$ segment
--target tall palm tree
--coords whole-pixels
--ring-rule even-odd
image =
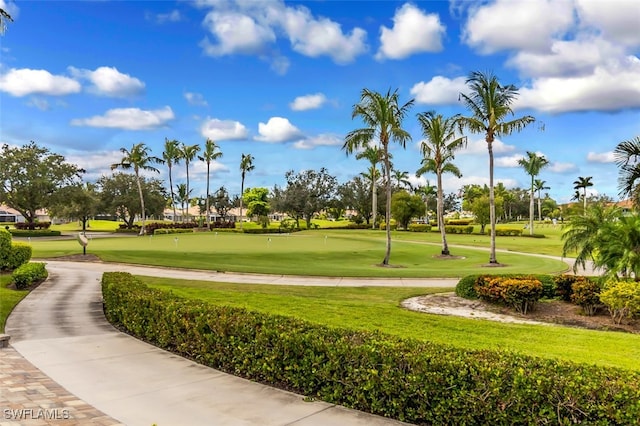
[[[251,171],[256,167],[253,164],[254,157],[250,154],[244,154],[244,152],[241,156],[240,168],[241,172],[241,183],[240,206],[240,229],[243,229],[242,213],[243,207],[243,201],[244,185],[246,174]]]
[[[386,245],[385,256],[381,264],[388,265],[391,251],[390,213],[391,209],[391,167],[389,153],[389,142],[396,142],[404,148],[407,141],[411,140],[410,134],[402,128],[402,122],[414,102],[413,98],[404,104],[400,105],[398,91],[391,92],[390,90],[384,95],[366,88],[362,90],[359,103],[353,105],[352,118],[360,117],[366,126],[348,133],[342,148],[349,155],[359,148],[367,147],[371,141],[377,139],[382,152],[382,161],[384,165],[384,175],[387,179],[385,183],[386,187],[386,212],[385,216],[386,228]]]
[[[367,159],[370,163],[371,167],[369,171],[372,177],[371,180],[372,206],[372,229],[376,229],[377,209],[377,174],[377,164],[381,162],[382,158],[382,153],[378,146],[374,145],[372,146],[368,145],[364,150],[356,155],[356,159]]]
[[[180,156],[179,141],[175,140],[169,140],[165,137],[165,142],[163,154],[163,159],[167,165],[168,169],[170,188],[171,205],[173,210],[173,220],[175,223],[176,219],[175,194],[172,179],[172,169],[173,165],[179,164]]]
[[[157,157],[150,155],[150,149],[143,142],[133,145],[130,151],[123,147],[120,150],[123,156],[120,162],[111,165],[111,170],[121,168],[125,170],[132,169],[134,170],[141,206],[141,226],[140,235],[144,235],[145,231],[145,221],[146,217],[143,192],[141,184],[140,175],[141,170],[159,173],[158,169],[152,166],[152,164],[162,164],[163,160]]]
[[[583,191],[582,195],[583,203],[583,208],[584,214],[586,214],[587,204],[587,191],[586,193],[587,188],[593,186],[593,182],[591,181],[592,177],[591,176],[587,177],[583,177],[579,176],[577,180],[573,182],[575,191],[579,191],[581,188]]]
[[[197,154],[200,150],[200,146],[196,144],[192,145],[185,145],[183,142],[180,149],[180,158],[185,161],[186,169],[186,190],[187,194],[191,194],[189,177],[189,165],[191,161],[193,161]],[[189,201],[188,199],[187,206],[187,216],[186,218],[188,220],[188,215]],[[185,219],[183,215],[183,222]]]
[[[615,220],[603,225],[607,230],[601,234],[602,239],[599,244],[594,263],[597,268],[604,268],[608,276],[615,278],[621,276],[625,278],[633,278],[637,281],[640,281],[640,215],[636,212],[628,215],[624,215],[620,211],[620,216]]]
[[[396,182],[396,186],[400,189],[408,187],[411,188],[411,184],[408,178],[409,178],[409,174],[407,171],[393,170],[392,171],[392,177]]]
[[[188,209],[191,192],[187,190],[187,186],[185,183],[177,184],[177,189],[176,200],[181,206],[182,218],[182,222],[184,222],[185,212],[185,203]]]
[[[621,197],[632,197],[636,208],[640,210],[640,136],[633,139],[621,142],[615,147],[614,154],[616,164],[620,167],[618,183]]]
[[[437,197],[437,187],[431,185],[429,181],[427,180],[425,185],[414,188],[414,193],[422,197],[425,203],[425,209],[427,222],[428,224],[430,220],[429,215],[429,203],[432,197]]]
[[[535,177],[539,174],[540,170],[548,165],[549,161],[544,156],[540,156],[533,152],[527,151],[527,157],[519,159],[518,163],[531,178],[530,187],[529,230],[529,234],[533,236],[534,210],[534,205]]]
[[[214,161],[223,156],[223,154],[220,150],[220,147],[211,139],[207,138],[204,146],[203,155],[198,157],[200,160],[205,162],[207,166],[206,189],[206,217],[207,229],[210,225],[210,165],[212,161]]]
[[[437,215],[438,227],[441,233],[442,247],[441,254],[446,256],[450,255],[445,232],[443,199],[442,178],[443,173],[450,173],[459,178],[462,177],[460,170],[452,161],[455,157],[455,152],[465,147],[467,142],[467,137],[456,135],[457,122],[458,116],[445,118],[441,115],[431,111],[417,114],[418,121],[422,129],[422,133],[425,139],[421,144],[421,150],[423,155],[422,166],[416,173],[418,177],[428,172],[436,173],[437,182]]]
[[[543,190],[546,190],[551,188],[547,186],[546,185],[546,181],[538,179],[537,178],[534,182],[534,190],[538,192],[538,198],[537,196],[538,205],[539,221],[542,222],[541,198],[541,194]]]
[[[466,128],[473,133],[484,133],[489,155],[489,193],[491,236],[490,258],[489,263],[494,264],[498,263],[496,256],[495,237],[495,226],[496,222],[494,186],[493,179],[494,160],[493,153],[493,143],[496,137],[507,136],[514,132],[519,131],[535,121],[534,117],[528,115],[508,121],[504,120],[509,116],[514,114],[511,105],[518,94],[518,89],[512,85],[501,85],[496,76],[490,73],[472,72],[466,82],[471,90],[469,95],[461,93],[460,97],[464,104],[471,112],[471,116],[459,118],[458,122],[461,128]]]

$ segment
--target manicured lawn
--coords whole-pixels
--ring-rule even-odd
[[[13,290],[6,287],[11,281],[11,274],[0,274],[0,332],[4,332],[6,320],[13,308],[28,294],[28,290]]]
[[[154,287],[170,291],[179,296],[246,308],[252,310],[291,316],[331,326],[370,330],[377,330],[396,335],[477,349],[502,349],[536,356],[640,370],[640,335],[615,332],[595,331],[556,326],[539,326],[507,324],[496,322],[426,314],[408,311],[399,307],[399,302],[407,297],[443,291],[436,289],[363,287],[365,288],[281,286],[232,284],[140,277],[143,281]]]
[[[416,234],[404,233],[394,233],[394,237],[411,238],[412,242],[398,241],[394,243],[391,260],[394,268],[383,268],[377,265],[382,261],[385,246],[384,233],[380,231],[332,231],[316,230],[291,234],[257,235],[218,232],[181,234],[119,238],[95,238],[89,244],[86,252],[98,255],[105,261],[224,271],[327,276],[394,277],[459,277],[470,274],[487,273],[488,268],[481,266],[488,262],[487,251],[468,249],[456,249],[455,254],[465,258],[444,260],[433,257],[441,252],[438,245],[425,244],[426,239]],[[559,273],[567,269],[567,265],[557,260],[506,253],[499,256],[505,267],[490,269],[491,273]],[[32,240],[35,258],[54,257],[82,252],[76,240],[48,241]]]

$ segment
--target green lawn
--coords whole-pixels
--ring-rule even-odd
[[[439,245],[427,244],[438,236],[413,233],[394,232],[394,238],[400,239],[393,244],[391,262],[394,268],[385,268],[378,266],[384,256],[385,242],[383,231],[336,231],[316,230],[291,234],[257,235],[219,232],[178,234],[138,237],[95,238],[90,242],[87,251],[106,261],[224,271],[281,274],[328,276],[383,277],[459,277],[470,274],[485,273],[489,270],[481,265],[488,263],[488,253],[482,250],[466,249],[456,249],[454,254],[465,257],[461,259],[439,259],[435,257],[440,251]],[[556,260],[506,253],[500,255],[499,260],[507,266],[498,269],[492,268],[491,272],[508,273],[559,273],[568,269],[565,263]],[[54,257],[82,252],[81,248],[75,240],[64,240],[44,241],[32,239],[33,255],[37,258]]]
[[[408,311],[399,307],[399,302],[408,297],[442,291],[437,289],[366,287],[362,288],[283,286],[232,284],[140,277],[146,283],[154,287],[171,291],[179,296],[246,308],[252,310],[286,315],[332,326],[381,331],[396,335],[476,349],[503,349],[541,357],[556,358],[584,363],[612,366],[640,370],[640,335],[617,332],[592,331],[558,326],[540,326],[507,324],[496,322],[426,314]]]
[[[28,290],[13,290],[6,287],[11,281],[11,275],[9,274],[0,273],[0,332],[4,332],[5,323],[8,316],[14,307],[19,302],[28,294]]]

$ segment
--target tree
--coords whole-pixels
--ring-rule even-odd
[[[527,151],[527,157],[519,159],[518,163],[531,178],[530,187],[529,223],[529,234],[533,236],[534,216],[534,200],[535,182],[535,178],[539,173],[541,169],[548,165],[548,161],[544,156],[540,156],[533,152]]]
[[[229,211],[233,206],[233,202],[230,198],[228,192],[224,186],[221,186],[214,194],[212,198],[213,205],[216,211],[223,220],[226,220]]]
[[[141,170],[159,173],[158,169],[152,166],[152,164],[161,164],[165,161],[157,157],[150,155],[148,147],[143,143],[139,143],[133,145],[130,151],[123,147],[120,150],[123,156],[120,162],[111,165],[112,170],[119,168],[126,170],[133,168],[136,179],[141,208],[140,210],[142,227],[141,225],[140,235],[144,235],[145,231],[145,214],[146,214],[144,197],[141,182],[140,172]]]
[[[346,137],[343,147],[347,154],[353,153],[356,149],[368,146],[373,139],[378,139],[382,154],[382,161],[384,165],[384,175],[386,179],[386,207],[385,211],[386,233],[386,247],[385,254],[382,264],[387,266],[390,260],[391,248],[390,216],[391,212],[391,168],[389,150],[389,142],[395,142],[405,148],[407,142],[411,140],[411,136],[402,126],[402,122],[415,101],[413,99],[400,106],[398,91],[389,91],[384,95],[364,88],[361,93],[360,102],[353,107],[352,120],[359,116],[364,123],[365,127],[349,132]]]
[[[176,202],[181,205],[182,222],[185,222],[185,218],[187,214],[185,207],[185,204],[188,210],[191,197],[192,190],[187,190],[187,186],[185,183],[177,184]]]
[[[165,161],[168,168],[170,191],[171,204],[173,211],[173,219],[174,223],[176,219],[175,196],[172,178],[172,166],[178,164],[180,160],[181,153],[179,147],[179,141],[175,140],[170,140],[166,137],[165,140],[163,155],[163,160]]]
[[[207,138],[205,142],[204,150],[203,155],[198,157],[200,160],[205,162],[207,166],[206,187],[206,219],[207,227],[210,228],[210,193],[209,189],[210,185],[210,163],[214,161],[223,156],[223,154],[220,150],[219,146],[211,139]]]
[[[100,201],[98,192],[95,184],[89,183],[84,184],[79,183],[62,188],[55,194],[53,203],[49,209],[50,215],[60,218],[76,219],[82,222],[82,232],[86,233],[87,222],[98,213],[99,203]],[[84,252],[86,255],[86,246]]]
[[[484,194],[474,199],[468,209],[473,213],[475,217],[475,221],[480,224],[481,228],[480,232],[484,235],[486,225],[490,223],[491,217],[491,208],[489,199],[489,195]],[[502,201],[500,197],[496,197],[496,202],[495,206],[496,212],[499,216],[502,212]]]
[[[461,128],[466,128],[473,133],[484,133],[489,155],[489,193],[491,236],[490,258],[489,263],[497,264],[495,240],[495,227],[496,221],[493,168],[494,170],[493,143],[496,137],[507,136],[516,131],[521,131],[529,124],[534,122],[535,118],[529,115],[506,121],[507,116],[513,115],[511,105],[518,94],[517,88],[512,85],[502,85],[492,73],[482,73],[477,71],[471,73],[466,82],[471,90],[470,96],[461,92],[460,96],[465,106],[471,111],[471,116],[459,118],[458,122]]]
[[[244,194],[244,186],[245,178],[247,173],[254,170],[255,166],[253,164],[254,157],[250,154],[244,154],[244,152],[241,156],[240,168],[241,172],[241,194]],[[240,230],[243,226],[242,221],[243,201],[243,198],[241,195],[240,200]]]
[[[626,278],[633,278],[637,281],[640,281],[640,215],[636,212],[629,215],[623,215],[620,211],[620,216],[615,220],[604,225],[607,230],[600,234],[602,241],[600,241],[596,252],[595,263],[596,267],[605,269],[607,275],[612,278],[616,278],[619,276]]]
[[[417,177],[429,172],[435,173],[437,180],[437,217],[438,225],[441,235],[442,246],[441,255],[450,255],[446,237],[444,222],[442,178],[443,173],[450,173],[461,179],[462,174],[457,166],[452,162],[457,151],[466,147],[467,139],[463,136],[456,136],[457,116],[446,118],[432,111],[417,115],[425,140],[421,142],[422,160],[422,166],[416,173]]]
[[[258,220],[264,224],[267,223],[263,220],[268,216],[270,210],[269,201],[269,192],[268,188],[256,187],[258,188],[247,188],[243,194],[243,200],[247,208],[247,216],[254,216],[258,217]]]
[[[591,181],[592,177],[591,176],[587,177],[583,177],[579,176],[577,180],[573,182],[576,193],[579,194],[580,189],[584,190],[581,197],[583,201],[583,208],[584,214],[586,214],[587,204],[587,191],[586,193],[587,188],[593,186],[593,182]]]
[[[538,203],[538,207],[539,221],[542,222],[543,218],[543,216],[541,206],[541,197],[542,199],[541,193],[543,190],[550,189],[550,187],[546,186],[546,181],[538,179],[537,178],[534,182],[534,190],[538,192],[538,196],[537,199]]]
[[[372,146],[368,145],[364,150],[356,155],[356,159],[366,159],[370,162],[370,167],[368,171],[370,174],[371,192],[372,202],[371,211],[373,216],[372,221],[372,228],[376,229],[377,201],[377,182],[379,175],[377,168],[377,164],[382,160],[382,153],[378,146]],[[367,217],[367,223],[369,223],[369,219]]]
[[[368,185],[362,177],[356,176],[351,180],[337,187],[337,196],[342,202],[346,209],[348,209],[356,211],[359,218],[369,224],[372,214],[372,202],[371,204],[372,195],[370,191],[370,185]]]
[[[621,142],[617,145],[614,151],[614,157],[619,168],[619,173],[618,186],[621,197],[631,197],[636,208],[640,210],[640,136],[633,139]]]
[[[398,189],[402,189],[407,187],[411,188],[411,184],[408,178],[409,178],[409,173],[406,171],[392,170],[392,177],[396,182],[396,186]]]
[[[392,196],[391,209],[392,214],[399,226],[406,230],[412,218],[424,215],[425,211],[425,206],[420,197],[416,195],[410,195],[407,191],[403,190],[396,193]]]
[[[114,215],[123,220],[129,229],[133,228],[136,216],[154,215],[162,216],[166,202],[168,197],[161,181],[153,178],[145,179],[142,175],[138,178],[133,175],[125,173],[115,173],[111,176],[104,176],[98,180],[97,184],[99,189],[98,193],[100,202],[99,207],[100,212]],[[144,207],[146,210],[143,215],[141,208],[142,208],[136,189],[138,186],[145,195],[145,202]]]
[[[426,220],[428,224],[430,220],[429,214],[429,210],[430,200],[435,197],[437,198],[438,191],[436,186],[432,186],[428,180],[427,180],[426,184],[422,186],[418,186],[414,189],[414,193],[422,197],[425,204],[425,210]]]
[[[8,21],[13,23],[13,19],[9,13],[4,10],[4,9],[0,8],[0,35],[4,35],[4,34],[6,30],[6,22]]]
[[[197,154],[200,150],[200,146],[196,144],[192,145],[185,145],[183,142],[179,152],[181,152],[180,157],[181,159],[185,160],[186,172],[186,193],[190,195],[191,193],[189,175],[189,166],[191,161],[193,161]],[[189,214],[187,209],[186,220],[188,219]],[[189,205],[190,200],[187,200],[187,205]],[[186,218],[183,215],[183,222]]]
[[[75,165],[65,162],[65,158],[61,155],[52,153],[46,148],[38,146],[35,142],[31,142],[21,147],[14,147],[4,144],[0,152],[0,202],[5,204],[17,210],[25,219],[28,224],[32,226],[37,217],[36,211],[43,208],[50,208],[53,202],[56,192],[66,186],[78,183],[84,170]]]

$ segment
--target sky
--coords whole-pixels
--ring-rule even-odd
[[[640,135],[640,1],[616,0],[367,1],[202,0],[194,1],[0,1],[0,6],[14,17],[0,38],[0,143],[21,146],[32,140],[85,169],[87,182],[112,173],[109,166],[122,160],[121,149],[143,141],[155,156],[161,157],[165,138],[202,146],[208,137],[219,145],[224,155],[211,165],[211,189],[224,185],[232,194],[240,193],[240,155],[253,154],[255,170],[247,175],[245,187],[284,185],[286,171],[326,168],[343,183],[364,171],[369,163],[347,155],[342,148],[346,133],[364,126],[351,112],[364,88],[383,93],[397,89],[401,102],[416,101],[402,125],[413,137],[404,149],[396,144],[391,147],[395,169],[409,172],[413,184],[435,183],[435,175],[414,176],[420,166],[422,133],[415,114],[432,110],[445,116],[468,113],[458,96],[468,92],[465,82],[471,71],[492,72],[504,84],[514,84],[520,91],[513,105],[514,117],[533,115],[537,121],[522,131],[495,141],[495,179],[509,188],[529,186],[530,178],[517,163],[529,151],[545,156],[550,164],[537,176],[549,186],[548,194],[559,202],[568,202],[574,193],[573,182],[579,177],[593,177],[590,192],[618,198],[617,171],[612,152],[618,143]],[[464,177],[445,176],[444,192],[457,192],[465,184],[488,184],[488,155],[484,135],[466,133],[469,145],[454,158]],[[197,160],[191,164],[190,181],[194,196],[205,196],[206,164]],[[183,163],[173,168],[174,183],[186,183],[186,171]],[[159,166],[158,178],[168,181],[166,166]]]

